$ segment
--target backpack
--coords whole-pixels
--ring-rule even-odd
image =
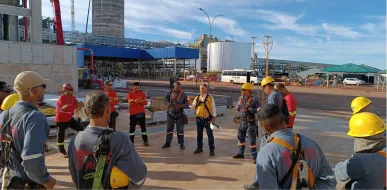
[[[97,141],[94,147],[94,154],[85,155],[83,164],[82,169],[79,173],[78,177],[78,181],[82,185],[77,189],[111,189],[111,187],[104,187],[103,182],[105,178],[105,172],[110,161],[110,142],[114,131],[110,130],[104,130],[98,137]]]
[[[301,146],[301,139],[299,134],[294,134],[295,145],[297,148],[294,147],[285,141],[279,138],[273,138],[268,141],[273,142],[278,144],[282,146],[291,151],[291,156],[292,164],[287,172],[278,184],[280,188],[285,189],[300,189],[304,187],[310,189],[314,189],[315,178],[311,170],[304,159],[304,151]],[[292,179],[290,184],[287,183],[290,175],[292,175]],[[308,181],[305,180],[307,177]],[[286,185],[288,187],[283,187]]]
[[[283,102],[281,108],[281,110],[284,116],[285,120],[285,124],[289,124],[290,120],[290,116],[289,111],[287,106],[287,102],[286,102],[285,98],[283,98]]]
[[[1,113],[4,114],[3,121],[5,121],[4,125],[2,126],[0,130],[1,137],[1,153],[0,164],[3,168],[4,166],[4,171],[0,174],[5,176],[3,176],[3,178],[2,189],[7,188],[6,185],[8,185],[9,175],[10,177],[8,166],[10,161],[10,157],[11,153],[14,153],[15,159],[17,159],[21,164],[23,160],[19,152],[18,153],[14,144],[14,140],[12,135],[12,131],[11,127],[15,125],[23,116],[23,115],[32,111],[37,110],[37,108],[30,106],[26,105],[21,108],[17,113],[11,115],[10,113],[10,109],[9,109]],[[23,182],[28,183],[25,180],[20,178]]]

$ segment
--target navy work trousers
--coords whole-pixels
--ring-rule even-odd
[[[196,120],[197,126],[197,148],[202,148],[203,146],[203,133],[205,128],[206,130],[206,131],[208,139],[209,148],[210,150],[214,150],[215,149],[214,142],[214,138],[213,131],[210,127],[210,119],[208,118],[198,118],[197,116]]]
[[[180,144],[184,144],[184,118],[182,113],[178,115],[167,113],[167,126],[166,143],[170,145],[173,138],[173,133],[175,124],[176,124],[177,136],[179,145]]]
[[[256,135],[257,125],[249,125],[248,123],[244,122],[240,122],[238,128],[238,154],[244,155],[245,148],[245,144],[246,134],[249,139],[249,146],[251,154],[252,155],[254,160],[255,160],[257,156],[257,152],[256,139],[257,139]]]

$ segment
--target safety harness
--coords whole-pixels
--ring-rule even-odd
[[[176,99],[175,96],[174,90],[171,90],[170,101],[171,105],[172,104],[172,100],[173,101]],[[184,124],[187,124],[188,123],[188,119],[184,112],[184,109],[183,111],[183,120]],[[167,112],[167,116],[174,120],[175,124],[177,122],[177,118],[173,117],[172,117],[170,112]],[[177,102],[180,102],[181,94],[182,96],[182,92],[181,90],[177,97]],[[181,117],[180,115],[179,119]]]
[[[209,117],[210,121],[213,117],[212,114],[209,109],[206,103],[208,98],[211,98],[210,95],[207,94],[204,101],[202,101],[204,102],[200,101],[199,97],[201,96],[196,96],[195,99],[196,103],[197,101],[198,103],[196,106],[195,111],[196,113],[196,109],[197,111],[199,105],[202,104],[204,104],[204,106],[209,115]]]
[[[315,178],[311,170],[308,166],[306,161],[302,159],[304,159],[304,152],[302,148],[301,147],[301,139],[299,134],[294,134],[295,145],[297,148],[294,147],[285,141],[279,138],[273,138],[268,141],[269,142],[273,142],[278,144],[282,146],[291,151],[291,154],[292,164],[288,171],[279,183],[278,185],[282,188],[290,175],[292,174],[292,179],[290,187],[290,189],[300,189],[303,187],[305,187],[311,190],[314,189]]]
[[[105,172],[109,163],[110,159],[110,142],[114,131],[110,130],[104,130],[98,137],[97,141],[94,147],[95,154],[90,154],[85,156],[83,164],[83,169],[80,176],[84,176],[81,185],[80,189],[104,189],[103,182],[106,173]],[[111,189],[110,184],[108,189]]]
[[[20,154],[16,149],[14,143],[14,139],[12,135],[12,127],[16,125],[23,116],[25,114],[30,112],[34,110],[38,110],[37,108],[30,106],[26,105],[22,106],[20,110],[14,114],[10,115],[10,109],[3,112],[4,116],[3,120],[6,121],[0,130],[1,138],[1,142],[2,144],[1,149],[2,153],[1,158],[2,165],[5,167],[3,173],[3,177],[2,190],[7,189],[10,179],[9,180],[10,175],[8,166],[10,163],[10,156],[12,152],[16,159],[20,163],[24,162]],[[36,186],[37,184],[29,180],[29,182],[21,178],[16,180],[21,184],[17,184],[24,187],[26,183],[30,186]],[[14,178],[20,178],[15,176]]]

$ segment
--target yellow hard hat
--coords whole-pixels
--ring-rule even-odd
[[[275,81],[271,76],[267,76],[261,81],[261,85],[262,87],[266,85],[267,84],[275,82]]]
[[[368,105],[372,103],[373,102],[369,99],[365,97],[358,97],[354,99],[351,104],[351,108],[353,112],[353,114],[355,114],[359,112],[360,110],[364,108]]]
[[[250,83],[244,83],[241,88],[241,89],[252,90],[253,89],[253,85]]]
[[[117,188],[126,187],[128,186],[130,182],[130,178],[121,170],[118,167],[114,166],[113,167],[110,176],[110,184],[112,188]]]
[[[348,136],[357,137],[367,137],[375,135],[384,132],[386,129],[386,125],[384,121],[378,116],[375,114],[368,112],[361,112],[363,113],[359,113],[352,116],[349,122],[349,131],[347,134]]]
[[[9,95],[3,100],[2,106],[1,104],[1,109],[5,111],[6,110],[7,110],[13,106],[16,102],[20,101],[20,95],[17,93]]]

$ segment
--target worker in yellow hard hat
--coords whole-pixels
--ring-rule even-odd
[[[249,83],[244,83],[241,89],[242,93],[238,101],[236,106],[238,114],[234,120],[238,125],[238,136],[237,134],[238,142],[238,149],[237,154],[232,158],[237,159],[244,159],[245,143],[246,134],[249,139],[249,146],[253,161],[253,163],[256,163],[257,152],[257,148],[256,141],[258,128],[257,121],[255,115],[257,111],[261,106],[260,102],[258,97],[252,94],[253,85]]]
[[[103,189],[118,188],[131,189],[133,188],[140,189],[146,180],[147,168],[143,161],[142,161],[128,135],[120,131],[115,131],[108,126],[111,110],[109,97],[103,92],[91,92],[85,99],[85,110],[90,120],[90,124],[84,131],[80,131],[70,142],[68,147],[69,167],[70,173],[77,189]],[[105,162],[105,160],[110,160],[110,162]]]
[[[363,112],[370,112],[376,114],[377,114],[380,118],[381,114],[373,105],[371,100],[365,97],[357,97],[352,101],[351,106],[351,108],[353,112],[353,114],[355,114]]]
[[[386,189],[386,178],[385,180],[386,172],[386,124],[380,117],[373,113],[367,112],[362,112],[352,116],[349,122],[349,131],[346,135],[354,137],[354,148],[355,154],[349,159],[339,163],[335,167],[335,171],[336,179],[342,181],[349,181],[346,185],[346,189]]]
[[[285,99],[281,92],[276,89],[275,88],[275,80],[271,76],[267,76],[261,81],[261,85],[263,90],[268,96],[265,102],[265,104],[273,104],[279,107],[283,114],[285,118],[285,123],[288,124],[290,120],[289,113]],[[263,132],[262,131],[261,138],[260,136],[261,140],[260,149],[261,147],[265,146],[268,135]]]
[[[4,111],[7,110],[13,106],[16,102],[20,101],[20,95],[17,93],[13,94],[12,94],[6,97],[1,105],[1,109]]]

